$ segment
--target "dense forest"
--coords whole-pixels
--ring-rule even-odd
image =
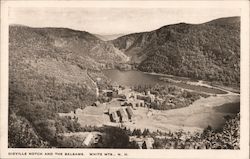
[[[227,18],[223,18],[200,24],[190,24],[182,23],[165,26],[153,31],[131,34],[123,36],[112,41],[115,46],[129,56],[131,56],[133,61],[139,64],[138,69],[147,72],[154,72],[167,74],[205,80],[224,85],[239,87],[240,79],[240,17],[231,17]]]
[[[14,25],[9,27],[9,121],[9,147],[52,147],[60,145],[61,140],[57,139],[58,134],[66,132],[74,132],[80,130],[79,125],[76,121],[66,118],[57,116],[59,112],[69,112],[79,108],[83,108],[87,105],[91,105],[96,99],[96,85],[95,83],[96,77],[105,77],[99,70],[106,65],[113,65],[115,60],[121,62],[126,56],[109,44],[105,43],[89,33],[61,28],[32,28],[24,26]]]

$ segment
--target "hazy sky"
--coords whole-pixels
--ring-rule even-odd
[[[204,8],[194,8],[190,9],[176,8],[43,8],[10,8],[9,17],[9,22],[12,24],[20,24],[29,26],[34,27],[65,27],[80,30],[84,30],[92,33],[101,34],[117,34],[121,33],[123,34],[135,32],[148,31],[156,29],[165,25],[183,22],[196,24],[206,22],[218,18],[223,17],[236,16],[240,16],[240,10],[238,9]]]

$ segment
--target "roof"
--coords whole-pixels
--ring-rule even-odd
[[[144,103],[144,100],[137,99],[138,102],[143,103]]]
[[[123,117],[127,117],[126,113],[123,108],[122,108],[118,110],[122,118]]]
[[[146,148],[148,149],[153,148],[153,144],[154,142],[153,138],[148,138],[145,140]]]
[[[127,107],[126,109],[128,113],[131,117],[134,117],[135,116],[131,108],[132,107]]]
[[[101,90],[105,93],[110,92],[114,92],[111,90]]]
[[[111,85],[114,87],[119,87],[119,84],[115,82]]]
[[[102,104],[98,101],[94,102],[94,104],[98,105]]]
[[[115,118],[119,118],[118,117],[116,112],[112,112],[111,114],[113,119],[114,118],[115,120]]]
[[[108,110],[109,114],[111,114],[119,109],[116,107],[109,107]]]
[[[96,78],[97,81],[101,81],[101,78],[99,77]]]
[[[89,145],[92,138],[93,138],[93,134],[91,133],[89,133],[87,137],[84,139],[83,144],[88,146]]]

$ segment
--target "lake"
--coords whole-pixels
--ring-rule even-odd
[[[221,90],[202,86],[192,85],[184,82],[188,80],[186,77],[183,81],[181,78],[173,76],[164,76],[153,74],[144,73],[139,71],[104,70],[104,74],[112,81],[116,82],[121,85],[129,86],[144,85],[169,84],[177,86],[186,89],[194,90],[194,91],[210,93],[215,94],[226,94],[223,96],[210,96],[209,98],[201,99],[197,101],[191,106],[178,109],[174,109],[166,111],[162,111],[162,113],[157,115],[149,120],[141,120],[139,125],[147,127],[152,127],[152,121],[154,121],[155,125],[158,129],[168,127],[171,125],[190,127],[206,128],[209,125],[216,129],[219,128],[225,124],[225,116],[235,114],[240,111],[240,107],[239,96],[231,96],[225,92]],[[163,77],[165,78],[169,78],[183,82],[180,83],[173,82],[169,83],[159,79]],[[159,125],[162,127],[157,127]]]
[[[171,85],[173,85],[186,89],[194,90],[195,91],[199,91],[207,93],[216,94],[226,94],[226,92],[218,89],[210,88],[202,86],[194,85],[192,85],[185,83],[188,79],[187,78],[171,76],[163,75],[165,76],[154,74],[150,74],[139,71],[132,70],[128,71],[122,71],[114,69],[110,69],[112,70],[104,70],[103,72],[111,81],[116,82],[121,85],[128,86],[148,85],[153,85],[151,86],[158,84],[166,84],[167,82],[159,79],[162,78],[162,77],[180,81],[183,81],[180,83],[171,82]],[[190,81],[195,81],[191,79],[190,79]]]
[[[116,82],[121,85],[128,86],[146,85],[156,85],[157,83],[160,84],[165,84],[165,82],[158,79],[163,76],[147,74],[139,71],[133,71],[135,70],[127,71],[123,71],[112,69],[114,70],[105,70],[103,71],[106,76],[112,81]]]

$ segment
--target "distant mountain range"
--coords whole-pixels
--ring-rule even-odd
[[[222,18],[201,24],[192,24],[182,23],[164,26],[156,30],[151,31],[131,34],[120,37],[112,41],[113,45],[130,57],[132,61],[139,64],[139,70],[147,72],[154,72],[188,77],[217,82],[227,85],[234,85],[239,86],[240,78],[240,17],[230,17],[226,18]]]
[[[108,41],[116,39],[119,37],[123,36],[125,34],[114,34],[106,35],[98,34],[94,34],[95,36],[104,41]]]
[[[55,59],[59,62],[68,62],[84,69],[92,69],[96,70],[101,68],[104,65],[113,64],[119,61],[119,63],[126,62],[128,59],[126,55],[121,51],[114,47],[111,43],[105,42],[101,40],[95,36],[87,32],[83,31],[78,31],[65,28],[33,28],[24,26],[16,25],[11,25],[9,29],[10,35],[10,60],[13,58],[21,58],[28,60],[49,61]]]
[[[9,49],[10,61],[10,73],[14,70],[18,70],[25,66],[29,69],[42,74],[56,77],[62,81],[70,81],[68,77],[62,75],[61,71],[67,74],[67,70],[72,70],[69,72],[79,72],[78,69],[87,70],[99,70],[117,64],[129,62],[139,64],[138,69],[147,72],[154,72],[194,78],[217,82],[227,85],[234,85],[239,86],[240,76],[240,17],[230,17],[218,19],[202,24],[190,24],[182,23],[164,26],[156,30],[126,35],[111,35],[105,36],[95,35],[85,31],[79,31],[66,28],[34,28],[18,25],[10,25],[9,29],[10,41]],[[76,73],[73,77],[79,82],[85,80],[77,78]],[[108,40],[117,37],[119,37],[113,40]]]

